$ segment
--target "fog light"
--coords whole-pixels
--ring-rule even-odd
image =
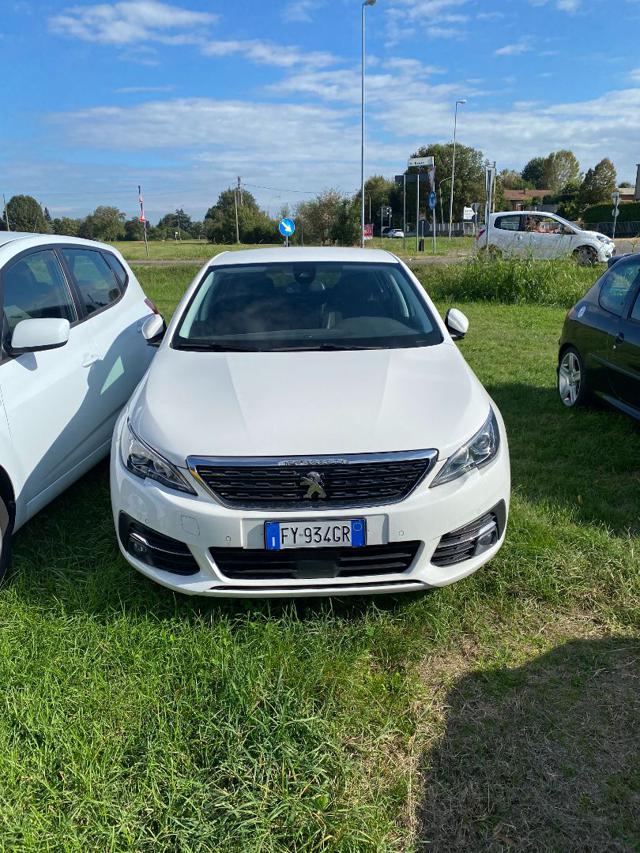
[[[141,558],[147,554],[149,550],[146,540],[141,536],[135,532],[130,532],[129,537],[130,548],[128,549],[136,556]]]
[[[483,529],[478,537],[474,553],[475,557],[487,551],[497,543],[499,538],[498,528],[496,522],[494,520]]]

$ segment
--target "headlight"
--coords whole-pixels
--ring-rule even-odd
[[[193,495],[197,494],[189,485],[178,469],[148,445],[136,436],[128,420],[122,432],[120,447],[122,460],[124,465],[130,472],[139,477],[152,479],[170,488]]]
[[[498,424],[492,408],[487,420],[480,430],[466,443],[449,458],[431,485],[435,486],[452,481],[473,469],[482,467],[491,461],[496,455],[499,447],[500,439]]]

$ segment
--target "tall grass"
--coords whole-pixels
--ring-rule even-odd
[[[527,259],[499,259],[495,260],[476,258],[462,264],[417,268],[415,273],[432,296],[443,301],[480,301],[510,304],[530,304],[568,308],[581,298],[602,272],[603,267],[581,267],[571,260],[538,261]]]

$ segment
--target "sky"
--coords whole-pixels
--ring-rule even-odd
[[[137,214],[137,184],[142,184],[149,220],[181,207],[198,219],[238,177],[272,215],[330,187],[353,194],[360,182],[360,0],[226,0],[122,0],[98,3],[49,0],[0,0],[0,73],[3,107],[0,116],[0,194],[32,193],[55,216],[84,215],[99,204],[116,205],[129,216]],[[452,140],[455,100],[466,99],[458,114],[458,141],[478,148],[500,168],[521,168],[531,157],[562,148],[573,149],[585,170],[607,155],[614,161],[620,180],[635,181],[635,164],[640,161],[640,0],[380,0],[366,10],[367,42],[366,173],[392,176],[403,172],[408,156],[421,145]]]

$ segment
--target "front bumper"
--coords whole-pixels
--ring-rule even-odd
[[[197,573],[186,576],[150,566],[127,551],[118,535],[120,550],[128,562],[140,572],[163,586],[187,594],[239,598],[268,598],[364,594],[414,591],[447,585],[471,574],[495,556],[504,541],[510,494],[510,471],[506,435],[500,418],[501,442],[497,457],[488,466],[433,489],[428,486],[444,462],[438,463],[423,482],[403,501],[385,506],[365,507],[336,510],[282,512],[230,509],[219,504],[196,483],[197,497],[171,490],[151,480],[143,480],[131,474],[122,463],[119,448],[123,417],[115,429],[111,460],[111,498],[116,530],[122,513],[148,528],[187,546],[197,564]],[[255,549],[258,556],[264,550],[264,523],[268,520],[366,518],[368,546],[420,541],[416,555],[407,571],[371,576],[280,580],[274,581],[229,578],[220,571],[209,549],[224,548]],[[433,564],[432,557],[443,536],[474,521],[501,503],[504,507],[504,521],[499,540],[486,551],[454,565],[445,566]]]

